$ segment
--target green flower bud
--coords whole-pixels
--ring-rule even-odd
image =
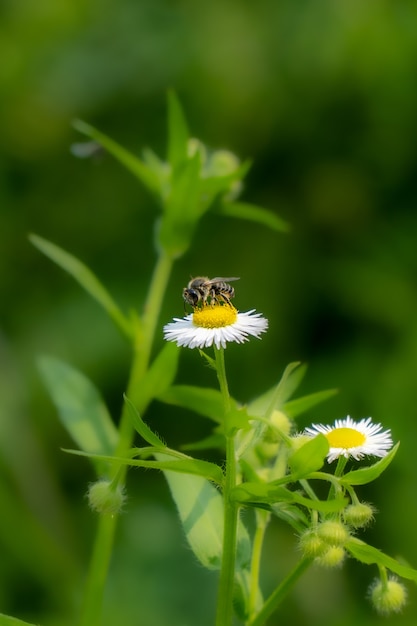
[[[317,532],[320,538],[326,543],[332,546],[342,546],[346,543],[349,538],[349,533],[345,525],[338,521],[327,520],[320,524],[317,528]]]
[[[321,555],[328,549],[328,545],[320,538],[315,530],[311,530],[309,529],[302,534],[299,539],[299,549],[303,552],[304,556],[313,558],[317,557]]]
[[[345,523],[354,528],[363,528],[373,521],[374,513],[374,508],[371,504],[364,503],[349,504],[343,512],[343,518]]]
[[[345,550],[340,546],[334,545],[329,547],[324,553],[316,558],[315,562],[321,566],[327,568],[334,568],[341,567],[345,558],[346,554]]]
[[[394,612],[398,612],[402,609],[406,602],[407,595],[405,587],[395,578],[391,578],[385,581],[378,579],[374,582],[370,589],[370,598],[374,606],[378,613],[387,615]]]
[[[90,485],[87,494],[90,507],[95,511],[102,514],[114,515],[120,512],[125,502],[125,495],[123,490],[119,485],[115,488],[113,487],[111,482],[104,479]]]

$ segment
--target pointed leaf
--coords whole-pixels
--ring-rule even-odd
[[[252,204],[240,202],[223,202],[220,206],[220,214],[227,216],[247,220],[258,223],[278,232],[284,232],[286,233],[290,231],[290,225],[285,221],[273,212],[264,208]]]
[[[310,509],[326,512],[333,512],[341,510],[347,504],[347,498],[341,498],[323,501],[319,500],[312,500],[301,495],[297,492],[290,491],[283,486],[270,483],[252,483],[247,482],[240,485],[234,489],[232,495],[233,499],[239,502],[247,504],[252,504],[259,503],[265,505],[273,505],[277,503],[287,502],[300,504]]]
[[[417,583],[417,570],[402,564],[375,548],[356,538],[351,537],[345,546],[347,550],[351,553],[353,557],[365,564],[375,564],[386,568],[400,576],[407,579],[412,580]]]
[[[379,477],[382,473],[390,464],[394,458],[401,442],[398,442],[387,455],[373,465],[365,467],[349,472],[340,478],[341,483],[352,485],[361,485],[369,483]]]
[[[283,406],[283,410],[289,417],[294,418],[310,409],[320,403],[336,395],[340,391],[337,389],[330,389],[317,392],[286,402]]]
[[[110,138],[82,120],[76,120],[72,123],[75,129],[98,142],[104,148],[115,158],[138,178],[142,183],[146,187],[153,193],[160,195],[160,186],[158,177],[152,169],[137,157]]]
[[[288,460],[293,475],[299,478],[307,477],[312,472],[319,470],[323,465],[326,457],[329,451],[329,442],[323,434],[319,434],[313,438],[298,449]]]
[[[90,380],[77,370],[65,363],[55,358],[44,356],[39,359],[39,371],[57,409],[61,422],[74,440],[82,450],[88,453],[107,455],[113,452],[118,440],[117,430],[99,393]],[[107,465],[99,462],[96,465],[99,475]]]
[[[165,447],[164,442],[160,439],[158,435],[152,431],[149,427],[142,419],[139,413],[133,404],[125,394],[124,399],[126,404],[128,413],[134,427],[144,440],[153,446]]]
[[[288,364],[278,384],[248,404],[248,412],[250,415],[263,417],[268,413],[275,409],[281,409],[287,400],[299,385],[306,371],[306,366],[298,362]]]
[[[183,110],[175,93],[171,90],[168,94],[168,161],[171,165],[173,169],[176,168],[187,159],[187,154],[189,135],[187,124]]]
[[[185,408],[211,419],[217,423],[222,425],[222,418],[224,411],[223,399],[221,393],[216,389],[196,387],[196,386],[177,385],[171,387],[165,392],[158,396],[159,400],[166,403]]]
[[[33,245],[36,247],[59,266],[67,272],[101,305],[123,333],[129,337],[132,337],[132,329],[129,322],[123,314],[109,293],[90,269],[75,257],[56,245],[32,233],[29,238]]]
[[[97,461],[101,461],[134,467],[140,467],[161,470],[169,470],[183,474],[187,474],[199,476],[216,483],[222,486],[224,477],[221,468],[213,463],[196,459],[182,455],[182,459],[178,457],[178,453],[174,455],[168,453],[170,451],[159,446],[142,449],[133,449],[132,451],[138,454],[141,450],[146,457],[153,453],[158,459],[158,460],[145,460],[128,457],[94,454],[78,450],[63,449],[65,452],[79,456],[87,457]],[[159,460],[159,459],[168,457],[171,460]]]

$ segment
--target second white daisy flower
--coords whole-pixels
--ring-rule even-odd
[[[381,424],[373,424],[371,418],[366,418],[356,422],[348,416],[344,419],[336,420],[333,426],[317,424],[313,424],[312,427],[306,428],[305,433],[310,436],[315,436],[320,433],[324,434],[329,443],[330,447],[327,457],[328,463],[332,462],[341,456],[347,458],[351,457],[356,460],[360,460],[365,456],[385,457],[393,444],[390,430],[383,430]]]

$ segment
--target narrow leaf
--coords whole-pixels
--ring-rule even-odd
[[[193,386],[177,385],[171,387],[165,392],[159,395],[158,399],[163,402],[188,409],[211,419],[217,423],[221,424],[224,411],[223,399],[220,391],[209,388],[204,388]]]
[[[299,385],[306,371],[306,366],[298,362],[288,364],[278,384],[248,404],[248,414],[262,417],[276,409],[281,409],[287,400]]]
[[[13,617],[2,614],[0,614],[0,626],[36,626],[32,623],[29,623]]]
[[[105,455],[110,454],[114,451],[118,438],[117,430],[99,393],[91,381],[81,373],[67,364],[55,358],[44,356],[39,359],[39,371],[57,409],[60,420],[73,439],[84,452]],[[97,469],[100,474],[106,466],[99,462]]]
[[[373,465],[354,470],[342,476],[340,480],[342,484],[357,485],[361,485],[369,483],[379,477],[382,473],[390,464],[394,458],[401,442],[398,442],[387,455]]]
[[[161,470],[169,470],[183,474],[189,474],[199,476],[216,483],[222,486],[224,477],[221,468],[215,464],[209,462],[191,458],[192,457],[176,458],[173,460],[146,460],[115,456],[89,453],[83,451],[64,449],[65,452],[79,456],[84,456],[99,461],[106,461],[112,463],[134,467],[140,467]],[[167,452],[159,447],[155,449],[164,456]],[[152,450],[148,449],[147,454],[150,454]],[[158,458],[162,458],[161,454],[157,454]]]
[[[330,389],[317,392],[286,402],[283,406],[283,410],[289,417],[294,418],[310,409],[320,403],[336,395],[340,391],[337,389]]]
[[[345,547],[351,553],[353,557],[365,564],[376,564],[386,568],[402,577],[413,581],[417,583],[417,570],[399,563],[398,561],[388,556],[376,548],[371,546],[356,538],[351,537]]]
[[[233,499],[241,503],[250,504],[258,503],[266,505],[272,505],[283,502],[300,504],[308,508],[324,512],[334,512],[340,510],[346,505],[347,499],[339,499],[322,501],[320,500],[312,500],[301,495],[297,492],[290,491],[282,486],[277,486],[270,483],[259,483],[243,483],[234,489],[232,495]]]
[[[238,202],[222,202],[219,209],[221,214],[230,217],[242,219],[258,223],[278,232],[284,232],[286,233],[290,231],[290,225],[272,211],[260,207],[253,204]]]
[[[325,458],[329,451],[329,442],[323,434],[318,434],[295,452],[289,459],[289,465],[293,475],[299,478],[307,477],[310,473],[320,469],[323,466]]]
[[[129,337],[132,337],[132,330],[129,322],[123,314],[107,290],[89,268],[75,257],[56,245],[32,233],[29,238],[33,245],[37,248],[64,270],[70,274],[105,310],[123,333]]]
[[[133,404],[125,394],[124,399],[127,407],[128,413],[133,425],[138,433],[140,434],[143,439],[153,446],[165,447],[164,443],[149,427],[142,419],[139,413]]]
[[[187,154],[189,133],[184,113],[176,94],[171,90],[168,94],[168,161],[171,165],[173,169],[182,164],[187,158]]]
[[[160,186],[158,177],[154,171],[139,158],[110,138],[82,120],[76,120],[72,123],[75,129],[98,142],[104,148],[115,158],[138,178],[142,183],[146,187],[153,193],[160,194]]]

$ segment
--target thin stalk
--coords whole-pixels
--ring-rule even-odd
[[[269,618],[286,596],[292,589],[298,580],[311,563],[313,559],[305,558],[299,561],[299,562],[286,578],[278,586],[268,598],[260,611],[253,620],[248,623],[248,626],[263,626],[268,618]]]
[[[227,415],[230,410],[231,405],[226,376],[223,350],[215,349],[218,380],[223,397],[224,404],[226,447],[226,473],[223,493],[224,505],[224,520],[223,543],[222,562],[220,574],[216,620],[216,626],[231,626],[233,618],[233,597],[235,573],[238,514],[238,506],[231,498],[232,491],[236,485],[236,467],[235,434],[227,431]]]
[[[254,614],[256,609],[259,591],[259,585],[260,567],[263,543],[267,526],[271,516],[268,511],[256,510],[256,530],[254,535],[252,552],[251,567],[249,602],[248,612],[250,616]]]
[[[149,363],[156,328],[164,295],[172,268],[172,259],[162,252],[158,259],[152,278],[147,299],[145,304],[142,322],[138,325],[134,343],[134,354],[126,394],[142,413],[146,408],[141,399],[140,381],[146,373]],[[101,620],[102,601],[111,557],[118,515],[111,516],[101,515],[99,519],[86,584],[83,604],[81,611],[80,626],[98,626]],[[124,404],[119,427],[119,439],[115,452],[115,456],[121,456],[127,453],[133,442],[134,430],[129,417],[126,404]],[[121,468],[115,464],[111,471],[111,479],[119,473],[120,477],[119,485],[123,485],[127,468]]]

